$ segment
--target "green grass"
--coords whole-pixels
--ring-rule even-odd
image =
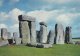
[[[53,45],[53,48],[46,48],[48,49],[42,48],[29,47],[25,46],[8,46],[0,47],[0,56],[80,56],[80,46],[78,45],[73,45],[67,44],[69,45],[66,44],[64,45]]]

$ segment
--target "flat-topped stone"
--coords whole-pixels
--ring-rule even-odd
[[[19,15],[18,17],[19,19],[17,20],[22,21],[35,21],[37,20],[33,17],[26,15]]]
[[[40,22],[40,25],[43,25],[47,27],[47,24],[44,22]]]

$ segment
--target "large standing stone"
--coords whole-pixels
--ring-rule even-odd
[[[65,35],[65,43],[71,43],[72,41],[71,29],[72,28],[68,26],[67,28],[66,26]]]
[[[17,45],[21,44],[21,38],[18,37],[18,33],[16,32],[14,32],[13,35],[15,42],[16,46]]]
[[[46,23],[42,22],[40,22],[40,26],[41,24],[40,29],[40,43],[47,43],[47,27]]]
[[[22,43],[26,45],[28,43],[30,43],[30,31],[29,26],[27,21],[21,21],[20,20],[19,25],[20,36],[22,39]]]
[[[51,29],[48,35],[48,44],[54,44],[54,42],[55,32],[52,30]]]
[[[55,32],[56,44],[64,44],[64,30],[62,24],[56,24],[55,27]]]
[[[37,39],[36,38],[38,44],[39,42],[40,44],[40,31],[36,31]]]
[[[35,18],[34,18],[30,16],[23,15],[19,15],[18,19],[19,17],[19,26],[20,36],[22,39],[22,43],[25,44],[30,44],[28,43],[32,44],[35,44],[36,42],[36,32],[35,28],[36,30],[35,22]]]
[[[11,34],[10,32],[7,32],[7,36],[9,37],[6,38],[11,39],[12,39]]]
[[[13,44],[13,40],[11,36],[11,33],[9,32],[7,32],[8,38],[8,42],[9,44]]]
[[[1,31],[1,38],[4,40],[6,40],[8,36],[7,35],[7,29],[6,28],[2,28]]]
[[[31,22],[31,43],[34,44],[36,43],[36,27],[35,22]]]

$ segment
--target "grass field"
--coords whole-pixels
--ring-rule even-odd
[[[78,45],[73,45],[67,44],[69,45],[66,44],[64,45],[54,45],[53,48],[43,49],[45,48],[37,48],[24,46],[8,46],[0,47],[0,56],[80,56],[80,46]]]

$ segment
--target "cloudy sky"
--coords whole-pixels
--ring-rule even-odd
[[[36,27],[37,25],[36,29],[39,30],[39,22],[43,21],[47,23],[48,27],[48,30],[52,29],[53,31],[54,29],[54,27],[56,23],[60,23],[63,24],[64,29],[66,26],[71,26],[72,28],[72,36],[75,37],[80,37],[80,0],[0,0],[0,28],[6,28],[9,30],[7,31],[14,32],[18,32],[18,26],[19,28],[18,19],[18,15],[23,14],[24,14],[35,17],[36,19]]]

